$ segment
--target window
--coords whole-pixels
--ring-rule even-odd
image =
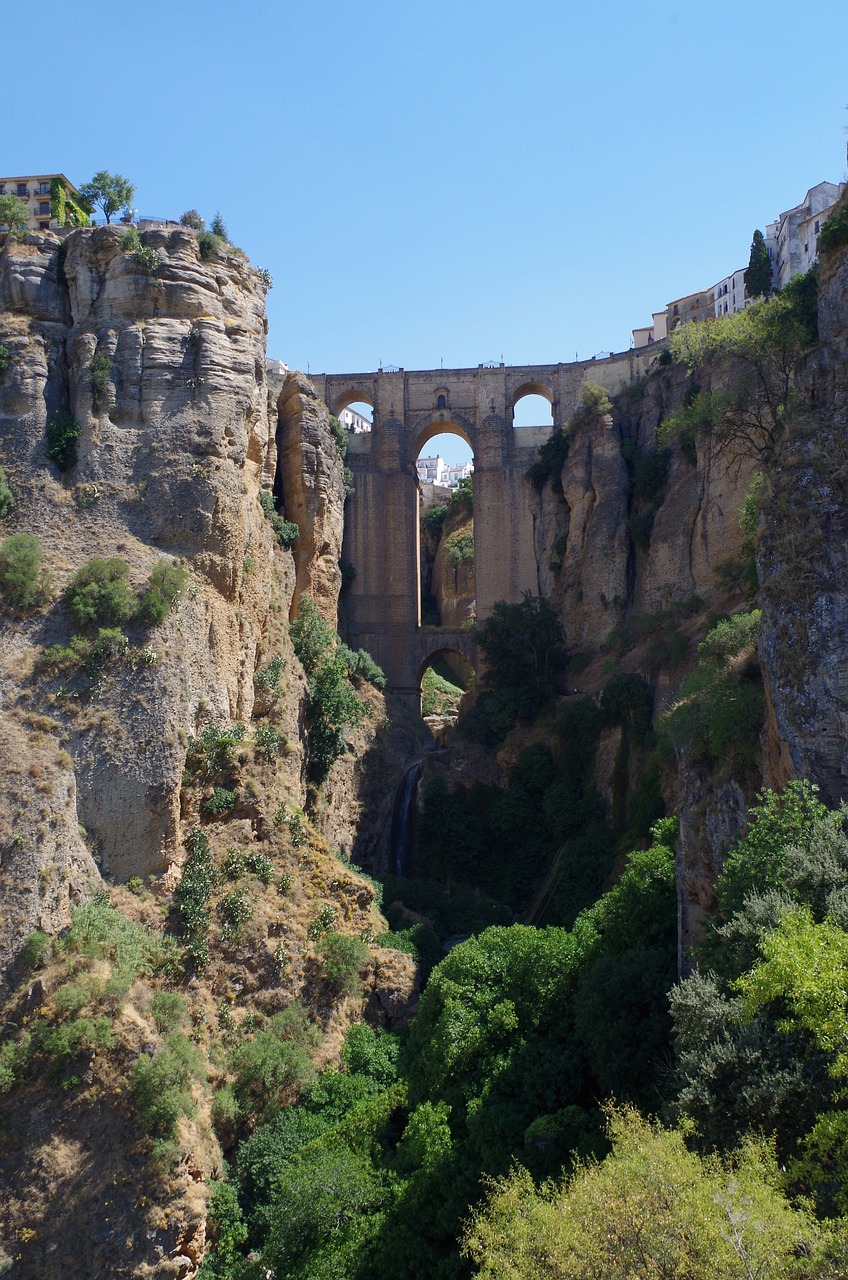
[[[50,195],[50,186],[49,182],[41,182],[39,185],[38,195]]]
[[[820,220],[816,220],[815,223],[815,232],[818,234],[820,230]]]
[[[0,185],[0,195],[5,195],[6,193],[5,187],[5,183],[1,184]]]
[[[50,203],[47,201],[41,201],[39,205],[38,214],[41,216],[48,215],[49,217],[50,211]]]
[[[29,198],[29,192],[26,183],[17,183],[17,196],[20,198]]]
[[[447,404],[446,397],[443,393],[437,397],[437,409],[447,409]]]

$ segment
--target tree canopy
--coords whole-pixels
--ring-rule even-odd
[[[766,296],[771,292],[772,284],[772,267],[764,237],[761,231],[755,230],[753,236],[748,267],[744,274],[745,286],[750,297],[754,298]]]
[[[110,223],[112,215],[131,204],[135,194],[135,186],[120,175],[103,170],[97,172],[91,180],[80,187],[80,194],[88,203],[101,209],[108,223]]]
[[[29,208],[26,202],[14,195],[0,195],[0,227],[7,229],[11,233],[19,232],[26,229],[29,218]]]

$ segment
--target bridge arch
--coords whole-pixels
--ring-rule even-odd
[[[371,389],[360,385],[351,384],[350,386],[339,392],[334,396],[330,407],[333,415],[337,416],[346,408],[353,404],[363,403],[369,406],[373,411],[375,407],[375,398]]]
[[[436,436],[446,434],[454,434],[461,438],[471,449],[476,456],[476,430],[474,425],[462,415],[452,414],[446,410],[435,410],[418,425],[418,430],[412,445],[412,455],[416,460],[428,442]]]
[[[554,423],[555,397],[552,388],[545,382],[533,380],[524,382],[516,388],[512,395],[511,418],[513,426],[524,425],[542,426]],[[518,407],[522,401],[530,401],[528,405],[522,406],[523,412]]]

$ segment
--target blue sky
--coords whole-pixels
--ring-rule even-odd
[[[173,217],[194,206],[208,219],[220,209],[234,242],[271,273],[269,354],[310,371],[355,372],[391,363],[409,368],[566,360],[629,347],[631,330],[672,298],[710,284],[747,261],[752,231],[795,203],[818,181],[844,179],[848,91],[848,4],[826,0],[811,8],[784,1],[716,0],[709,4],[624,0],[595,5],[536,0],[507,5],[495,0],[434,0],[426,5],[318,0],[302,3],[124,5],[96,0],[75,6],[46,1],[8,6],[3,21],[6,121],[0,167],[6,175],[62,170],[78,184],[105,167],[135,182],[140,212]]]

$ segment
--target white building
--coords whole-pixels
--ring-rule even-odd
[[[821,227],[845,188],[845,184],[822,182],[808,190],[800,204],[782,213],[774,222],[767,224],[765,235],[766,243],[772,263],[772,288],[780,289],[795,275],[807,272],[818,258],[818,239]]]
[[[713,302],[713,315],[718,316],[731,314],[744,309],[751,301],[748,297],[744,282],[745,268],[740,268],[714,286],[711,291]]]
[[[352,408],[348,407],[340,411],[338,418],[339,422],[346,430],[355,434],[359,434],[372,431],[372,422],[362,414]]]
[[[439,455],[419,457],[417,464],[418,477],[420,482],[446,488],[456,488],[460,480],[473,474],[473,462],[450,465]]]

